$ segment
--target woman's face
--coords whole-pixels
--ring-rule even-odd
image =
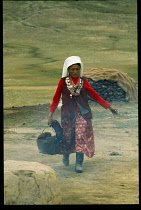
[[[75,65],[71,65],[68,69],[69,75],[73,77],[77,77],[80,76],[80,66],[77,64],[73,64]]]

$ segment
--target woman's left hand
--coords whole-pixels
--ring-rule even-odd
[[[111,106],[110,105],[109,110],[114,114],[118,114],[118,110],[114,108]]]

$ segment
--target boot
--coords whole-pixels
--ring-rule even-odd
[[[63,160],[62,160],[65,166],[69,166],[69,154],[65,154],[64,156],[63,154]]]
[[[82,169],[82,165],[84,158],[84,153],[80,153],[76,152],[76,160],[75,171],[78,173],[82,173],[83,172]]]

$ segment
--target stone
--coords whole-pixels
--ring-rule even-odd
[[[121,155],[117,152],[113,152],[109,154],[112,156],[116,156]]]
[[[4,204],[7,205],[43,205],[58,204],[62,204],[62,200],[61,193],[57,178],[54,170],[50,167],[36,162],[20,161],[11,160],[7,160],[5,161],[4,162]]]

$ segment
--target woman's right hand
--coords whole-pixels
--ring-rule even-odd
[[[52,116],[54,114],[50,112],[48,116],[48,125],[51,125],[52,122],[55,121]]]

